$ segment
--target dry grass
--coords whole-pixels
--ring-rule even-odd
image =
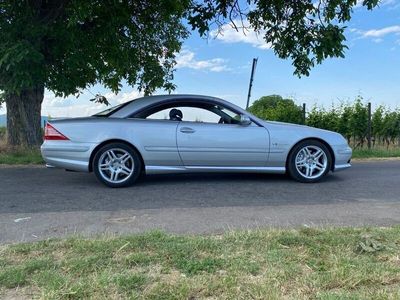
[[[0,164],[16,165],[23,164],[42,164],[43,162],[39,149],[35,148],[14,147],[14,148],[7,145],[5,139],[5,131],[0,126]]]
[[[34,292],[36,297],[46,299],[201,299],[400,299],[400,227],[387,228],[346,228],[324,229],[304,228],[296,230],[261,230],[227,233],[223,235],[201,236],[178,236],[157,232],[121,237],[89,239],[73,238],[65,240],[53,240],[27,244],[19,244],[0,248],[0,295],[16,294],[24,297],[24,291]]]

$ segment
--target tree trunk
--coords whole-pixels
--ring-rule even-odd
[[[41,117],[41,106],[44,96],[44,86],[42,85],[31,89],[27,89],[18,94],[14,93],[8,94],[5,98],[7,113],[7,142],[9,146],[38,147],[42,142]]]

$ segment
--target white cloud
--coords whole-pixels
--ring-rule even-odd
[[[363,37],[367,37],[380,38],[389,34],[400,34],[400,26],[398,25],[394,25],[396,26],[391,26],[379,29],[373,29],[363,32],[362,35]]]
[[[381,0],[379,4],[381,6],[389,6],[391,8],[398,8],[399,4],[398,0]]]
[[[118,94],[117,94],[111,92],[104,95],[111,104],[115,103],[115,105],[127,102],[128,101],[141,97],[143,97],[144,94],[141,92],[134,90],[130,91],[132,92],[126,92]]]
[[[243,25],[239,20],[234,21],[237,26],[239,30],[237,30],[230,24],[226,24],[222,26],[219,30],[214,30],[210,32],[211,37],[226,43],[246,43],[258,48],[263,49],[270,49],[271,45],[265,42],[263,38],[264,34],[263,32],[256,33],[250,26],[249,22],[246,20],[243,21]]]
[[[376,38],[372,40],[376,43],[380,43],[384,41],[382,38]]]
[[[66,99],[57,97],[51,92],[46,92],[44,98],[42,106],[42,115],[54,117],[74,117],[89,116],[108,108],[106,105],[89,101],[94,96],[87,94],[83,94],[80,98],[76,99],[72,97]],[[117,94],[112,93],[108,93],[104,95],[112,106],[143,96],[143,94],[134,90],[130,92],[125,92]]]
[[[397,0],[381,0],[378,5],[382,7],[386,7],[385,6],[390,8],[394,6],[398,6]],[[355,7],[358,8],[363,6],[363,4],[364,0],[357,0]]]
[[[384,41],[384,38],[391,35],[400,36],[400,25],[395,25],[391,26],[385,27],[384,28],[365,30],[358,29],[354,28],[350,28],[349,31],[359,36],[355,38],[355,40],[364,39],[369,39],[376,43],[380,43]]]
[[[197,60],[195,57],[195,53],[187,49],[183,49],[176,55],[176,63],[177,61],[176,68],[189,68],[197,70],[208,70],[214,72],[230,71],[230,69],[227,65],[227,60],[222,58],[215,58],[207,60]]]

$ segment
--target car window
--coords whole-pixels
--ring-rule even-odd
[[[237,121],[239,122],[241,117],[239,116],[241,115],[228,109],[223,107],[218,107],[219,110],[223,113],[227,115],[232,118],[232,119]]]
[[[125,102],[115,106],[102,111],[93,115],[95,117],[107,117],[111,115],[124,107],[129,104],[135,100],[130,100],[132,101]]]
[[[181,121],[195,122],[204,123],[218,123],[222,117],[220,115],[207,109],[197,107],[177,106],[175,107],[170,107],[156,112],[146,117],[146,119],[166,120],[170,120],[170,114],[171,110],[177,110],[181,112],[182,116]]]

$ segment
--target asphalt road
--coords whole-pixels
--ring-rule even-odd
[[[354,163],[351,169],[328,176],[325,180],[317,184],[303,184],[295,182],[283,175],[241,174],[222,174],[166,175],[148,176],[132,187],[121,189],[110,189],[97,182],[93,174],[75,173],[41,167],[0,167],[0,243],[27,241],[77,234],[86,236],[100,233],[113,234],[123,234],[158,229],[176,233],[201,233],[220,232],[235,228],[243,229],[267,227],[351,225],[387,225],[400,223],[400,160],[365,162]]]

